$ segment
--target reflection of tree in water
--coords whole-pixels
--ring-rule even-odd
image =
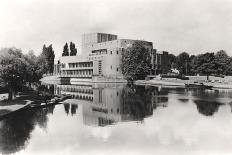
[[[77,111],[78,105],[76,104],[71,104],[71,113],[72,115],[76,114],[76,109]]]
[[[67,115],[69,114],[70,106],[70,104],[68,103],[64,103],[66,104],[62,104],[64,105],[64,109]]]
[[[71,104],[71,111],[70,110],[70,104],[68,103],[64,103],[66,104],[62,104],[64,105],[64,109],[67,115],[69,115],[69,113],[70,111],[72,116],[73,115],[77,114],[76,113],[76,109],[77,111],[78,105],[76,104]]]
[[[182,98],[178,99],[178,100],[184,103],[188,102],[190,100],[185,98]]]
[[[232,111],[232,102],[229,102],[229,105],[231,109],[231,113]]]
[[[194,102],[196,103],[199,114],[200,113],[207,116],[211,116],[216,112],[218,111],[220,105],[223,105],[220,103],[215,101],[211,101],[210,103],[210,101],[200,100],[195,100]]]
[[[144,118],[145,117],[153,114],[153,109],[151,101],[150,91],[143,86],[139,86],[129,85],[123,89],[123,99],[122,106],[123,106],[122,110],[122,114],[129,117],[129,118],[126,119],[138,120],[136,121],[142,121]]]
[[[41,127],[42,129],[46,129],[47,127],[48,119],[47,115],[49,114],[53,114],[53,113],[55,106],[53,105],[54,106],[49,106],[43,109],[41,109],[37,112],[37,115],[40,115],[38,116],[37,117],[35,122],[37,122],[40,128]]]
[[[54,107],[50,107],[50,109],[40,109],[28,111],[23,111],[3,120],[0,123],[1,124],[0,129],[0,152],[4,154],[9,154],[17,152],[25,148],[30,138],[30,134],[38,123],[41,128],[46,129],[48,119],[47,114],[53,112]]]

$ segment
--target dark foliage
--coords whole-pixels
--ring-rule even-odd
[[[74,43],[70,42],[70,47],[69,45],[70,49],[70,56],[76,56],[77,52],[77,50]]]
[[[69,51],[68,44],[67,42],[64,46],[62,56],[69,56]]]
[[[121,69],[123,74],[126,78],[129,81],[133,81],[139,79],[144,79],[146,75],[148,75],[151,68],[150,62],[151,60],[149,51],[144,46],[141,42],[136,42],[130,47],[129,47],[122,52],[122,60]]]

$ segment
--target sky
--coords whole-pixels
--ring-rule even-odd
[[[64,44],[71,41],[76,44],[79,53],[81,53],[81,36],[83,33],[98,32],[117,34],[119,38],[132,39],[139,39],[153,42],[153,47],[160,51],[167,51],[174,54],[178,54],[185,51],[191,54],[198,54],[206,52],[215,52],[222,49],[226,50],[228,54],[232,56],[232,0],[0,0],[0,48],[13,46],[21,49],[25,53],[32,49],[38,55],[42,50],[43,44],[47,45],[52,44],[57,58],[61,55]]]

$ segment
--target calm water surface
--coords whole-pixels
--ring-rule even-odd
[[[56,155],[75,154],[133,154],[221,154],[232,154],[232,92],[224,90],[207,90],[175,88],[148,87],[140,86],[130,86],[115,84],[102,84],[100,85],[83,86],[77,85],[46,85],[50,92],[58,95],[65,94],[72,95],[72,99],[66,100],[64,104],[57,105],[52,107],[23,112],[8,118],[0,121],[0,153],[5,154],[35,155],[52,154]]]

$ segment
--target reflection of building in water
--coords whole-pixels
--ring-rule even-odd
[[[57,95],[71,95],[73,98],[81,100],[85,100],[92,101],[93,99],[93,90],[91,86],[87,86],[73,85],[56,85],[55,88],[54,93]]]
[[[164,90],[166,89],[160,89],[157,87],[151,87],[154,89],[150,91],[151,93],[151,100],[153,101],[151,101],[154,106],[154,110],[155,109],[158,107],[167,107],[168,105],[168,96],[167,98],[168,92]]]
[[[83,115],[84,123],[88,125],[95,125],[102,126],[116,122],[122,121],[121,113],[121,107],[120,105],[121,101],[122,87],[118,86],[120,87],[108,87],[104,88],[104,87],[93,88],[93,101],[90,101],[89,104],[83,104]]]
[[[143,89],[136,89],[136,92],[132,91],[132,88],[129,88],[122,85],[117,84],[107,85],[90,86],[68,85],[58,85],[54,88],[56,88],[55,93],[60,95],[61,94],[65,94],[72,95],[75,101],[71,103],[82,104],[83,120],[86,125],[94,125],[103,126],[114,123],[118,122],[131,120],[132,121],[142,121],[146,116],[152,115],[153,111],[153,106],[151,101],[151,97],[148,91],[147,92],[141,87]],[[64,106],[65,110],[67,114],[70,112],[70,104]]]

